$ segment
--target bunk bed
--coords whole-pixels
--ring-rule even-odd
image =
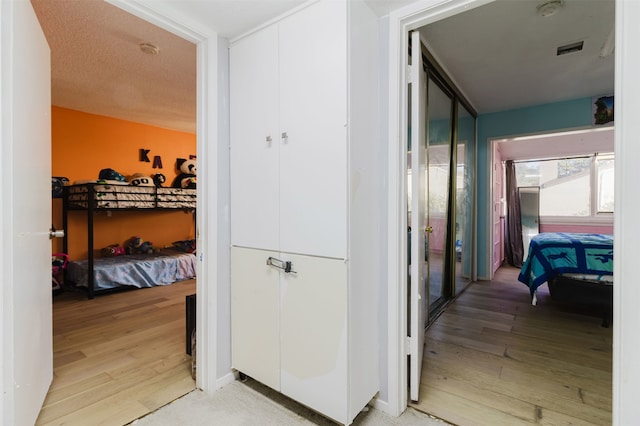
[[[114,182],[90,182],[63,187],[63,229],[67,230],[63,242],[63,252],[68,253],[68,231],[69,211],[86,211],[88,257],[84,260],[70,261],[67,268],[67,280],[87,289],[89,300],[99,293],[125,288],[146,287],[166,284],[194,277],[197,263],[195,254],[179,250],[163,250],[159,253],[126,255],[113,257],[96,257],[94,245],[94,216],[98,213],[103,212],[128,210],[133,211],[178,210],[193,212],[195,221],[196,197],[196,189],[169,188],[146,186],[132,186]]]

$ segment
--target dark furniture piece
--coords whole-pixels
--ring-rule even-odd
[[[196,325],[196,294],[186,295],[186,354],[193,356],[192,351],[192,335]]]

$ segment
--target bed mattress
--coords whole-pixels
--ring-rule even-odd
[[[94,291],[102,290],[125,286],[131,286],[140,288],[171,284],[175,282],[196,277],[197,261],[195,254],[167,250],[159,253],[140,255],[128,255],[94,259]],[[83,260],[69,262],[67,270],[67,280],[78,286],[88,287],[88,260]]]

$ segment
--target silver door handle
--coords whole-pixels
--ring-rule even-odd
[[[288,136],[287,132],[282,132],[281,137],[285,143],[286,142],[288,141]]]
[[[291,273],[296,274],[296,272],[292,270],[292,262],[290,261],[283,261],[279,259],[272,257],[268,257],[265,263],[269,266],[274,266],[274,267],[282,270],[287,273]]]
[[[66,235],[65,234],[64,230],[56,230],[55,227],[52,226],[49,232],[49,237],[50,239],[57,238],[62,238]]]

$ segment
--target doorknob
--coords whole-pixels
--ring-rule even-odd
[[[433,228],[434,227],[430,226],[426,228],[426,232],[431,233],[433,232]]]
[[[56,230],[54,226],[52,225],[49,232],[49,237],[50,239],[57,238],[63,238],[65,234],[64,235],[64,230]]]

